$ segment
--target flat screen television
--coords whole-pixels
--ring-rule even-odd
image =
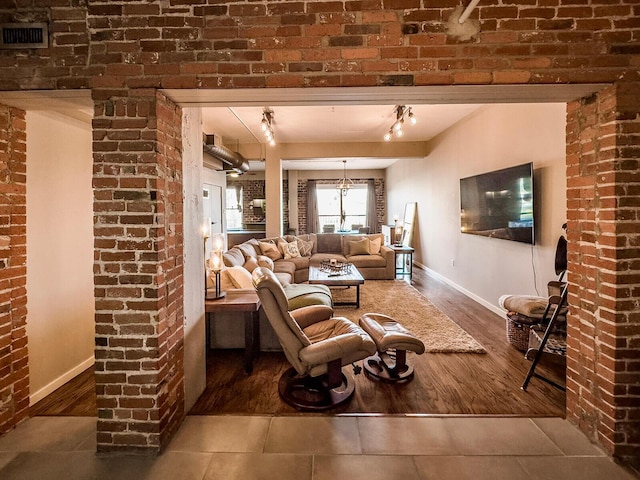
[[[534,245],[534,218],[533,163],[519,165],[474,176],[460,179],[461,223],[461,232],[466,233],[526,243]]]

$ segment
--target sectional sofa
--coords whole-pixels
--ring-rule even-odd
[[[319,266],[323,260],[334,260],[352,263],[360,272],[365,279],[395,279],[395,255],[392,249],[383,244],[383,234],[356,234],[321,233],[295,236],[288,236],[260,239],[253,239],[232,247],[222,255],[226,267],[242,266],[250,272],[258,265],[271,267],[282,285],[307,282],[309,275],[309,266]]]

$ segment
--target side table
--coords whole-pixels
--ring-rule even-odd
[[[210,347],[210,338],[211,332],[210,323],[212,314],[219,312],[242,312],[244,316],[245,350],[245,370],[247,374],[252,373],[253,367],[253,361],[259,350],[260,339],[259,322],[259,316],[258,312],[261,305],[256,291],[241,291],[227,291],[225,297],[215,300],[205,300],[206,324],[206,339],[207,351]]]
[[[414,248],[406,246],[394,245],[388,245],[394,251],[395,255],[395,268],[396,276],[409,276],[409,280],[412,281],[413,256]],[[402,255],[402,265],[398,267],[398,256]],[[408,268],[406,267],[408,262]]]

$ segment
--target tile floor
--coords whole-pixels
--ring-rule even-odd
[[[95,417],[33,417],[0,439],[0,477],[4,480],[22,479],[73,480],[79,479],[140,480],[170,479],[317,480],[341,479],[356,480],[448,480],[452,479],[567,480],[630,480],[636,477],[617,465],[588,441],[584,435],[562,418],[467,417],[412,417],[350,416],[325,417],[293,416],[189,416],[165,452],[160,457],[126,456],[95,456]]]

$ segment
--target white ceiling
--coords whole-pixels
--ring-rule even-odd
[[[268,107],[273,113],[272,125],[276,142],[289,144],[312,143],[380,143],[396,119],[395,104],[373,105],[269,106],[203,107],[203,129],[205,133],[220,136],[228,147],[232,149],[239,144],[261,144],[268,149],[261,127],[262,113]],[[417,121],[416,126],[405,122],[403,138],[393,138],[390,142],[422,142],[430,139],[477,110],[483,105],[458,104],[454,105],[412,105],[412,111]],[[310,170],[323,170],[342,169],[342,159],[348,160],[348,169],[383,169],[395,162],[398,158],[349,157],[283,160],[283,169]],[[263,169],[262,164],[251,161],[251,169]]]
[[[212,108],[203,108],[203,125],[205,133],[214,133],[222,137],[227,141],[231,140],[241,143],[264,143],[264,137],[261,131],[260,124],[264,107],[274,112],[272,125],[277,141],[281,143],[331,143],[354,142],[382,142],[384,136],[396,119],[395,104],[379,105],[295,106],[216,107]],[[406,126],[404,137],[392,141],[424,141],[433,137],[479,108],[481,105],[463,105],[412,105],[413,114],[418,121],[415,126]]]

